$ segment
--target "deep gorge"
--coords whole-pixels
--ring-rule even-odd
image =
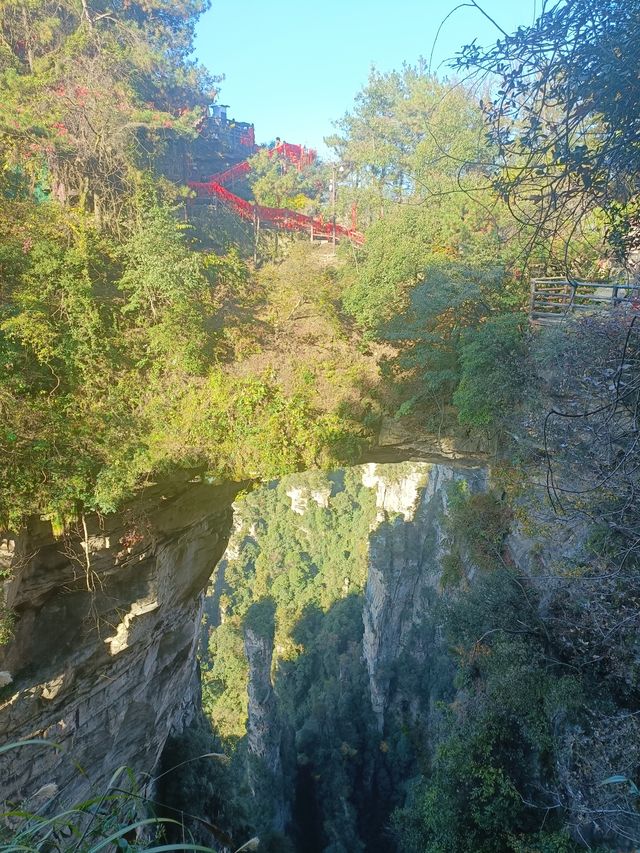
[[[138,792],[164,814],[181,817],[182,825],[198,842],[231,850],[255,835],[267,851],[416,849],[440,815],[427,810],[435,795],[451,809],[440,834],[470,832],[467,796],[480,797],[472,831],[492,837],[504,829],[508,805],[524,792],[515,818],[544,844],[571,851],[575,842],[557,819],[538,825],[538,811],[561,801],[563,820],[572,820],[577,837],[603,849],[615,832],[635,833],[635,817],[623,813],[618,791],[601,788],[607,776],[632,774],[635,760],[635,585],[593,575],[614,545],[583,516],[554,513],[541,477],[540,444],[528,410],[514,427],[533,436],[526,468],[518,468],[475,440],[385,428],[368,464],[295,474],[263,483],[212,484],[198,472],[148,486],[120,513],[84,516],[56,537],[49,523],[33,519],[20,537],[3,543],[3,565],[11,568],[4,598],[17,617],[12,637],[1,651],[0,723],[5,741],[46,740],[1,753],[3,794],[37,808],[61,809],[106,789],[116,767],[128,767],[139,780]],[[549,405],[568,400],[565,377],[545,369]],[[569,483],[577,460],[558,455],[556,482]],[[624,823],[603,822],[598,816],[605,808]],[[614,654],[607,638],[612,630],[621,641]],[[593,582],[601,589],[593,607]]]
[[[241,853],[634,853],[640,846],[640,84],[637,68],[640,0],[555,0],[527,12],[500,0],[454,4],[343,4],[337,9],[257,4],[225,16],[223,3],[196,0],[0,0],[0,853]],[[367,75],[364,53],[383,51]],[[414,63],[396,51],[419,44]],[[334,112],[329,136],[317,130]]]
[[[46,780],[58,786],[57,808],[73,803],[106,785],[114,767],[126,765],[138,772],[158,765],[167,736],[177,736],[201,714],[196,656],[204,587],[231,534],[231,503],[235,489],[184,481],[149,490],[144,500],[119,517],[87,520],[87,541],[54,540],[46,525],[33,525],[24,538],[4,548],[14,567],[6,598],[19,617],[17,634],[3,650],[2,667],[10,676],[0,714],[7,741],[44,737],[61,748],[28,750],[4,757],[3,777],[8,798],[31,799]],[[414,667],[446,654],[434,648],[434,630],[421,625],[438,586],[447,482],[466,482],[475,490],[487,487],[484,470],[416,462],[369,466],[333,475],[295,475],[273,488],[288,490],[289,513],[302,522],[309,504],[329,513],[331,493],[342,494],[345,474],[362,481],[358,491],[370,492],[367,517],[359,522],[360,542],[354,534],[344,546],[360,550],[359,579],[345,577],[328,595],[326,613],[311,604],[303,616],[313,639],[324,620],[347,620],[360,649],[350,654],[367,695],[351,698],[371,703],[364,724],[379,741],[398,735],[386,717],[407,717],[413,726],[428,726],[429,702],[402,685],[398,661]],[[320,808],[315,773],[294,755],[292,721],[277,707],[278,680],[290,678],[295,659],[278,663],[275,688],[271,688],[273,641],[258,628],[245,628],[243,643],[249,666],[247,771],[254,796],[266,812],[259,832],[292,830],[292,816]],[[387,812],[392,781],[380,782],[390,772],[373,764],[358,771],[363,776],[354,788],[353,844],[362,831],[370,849],[377,849],[384,825],[370,822],[373,814]],[[375,809],[364,804],[381,783],[386,792]],[[230,544],[233,551],[248,534],[237,525]],[[343,505],[345,534],[354,522]],[[82,558],[88,552],[89,576]],[[338,634],[336,651],[345,642]],[[295,794],[296,778],[304,780]]]

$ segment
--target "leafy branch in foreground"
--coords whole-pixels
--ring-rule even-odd
[[[56,784],[45,784],[27,800],[0,811],[0,853],[11,853],[46,850],[51,852],[98,853],[105,850],[146,851],[150,853],[162,853],[172,851],[200,851],[204,853],[216,853],[216,849],[195,842],[185,823],[185,818],[190,818],[204,826],[208,833],[229,850],[243,850],[256,849],[259,840],[253,837],[238,848],[229,836],[205,818],[192,815],[149,797],[138,786],[133,772],[124,766],[114,772],[103,793],[95,795],[81,802],[56,811],[53,805],[60,794]],[[58,748],[55,743],[34,739],[4,745],[0,751],[7,753],[19,748],[34,747]],[[182,836],[180,843],[167,843],[163,840],[169,827],[177,828]],[[175,817],[157,816],[157,811],[174,813]],[[221,757],[207,754],[196,758]],[[165,775],[177,768],[170,768],[161,775]]]
[[[491,96],[483,105],[500,170],[494,182],[499,193],[508,200],[515,218],[534,228],[534,241],[546,241],[564,229],[576,234],[590,211],[600,208],[607,212],[617,247],[623,255],[630,245],[624,245],[637,214],[634,201],[639,189],[640,155],[637,142],[640,131],[640,81],[637,74],[638,56],[637,32],[640,21],[640,2],[635,0],[557,0],[533,24],[499,40],[487,50],[474,43],[465,47],[455,62],[459,70],[470,71],[491,85]]]

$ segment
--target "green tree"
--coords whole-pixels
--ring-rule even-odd
[[[635,218],[639,168],[638,138],[640,117],[640,83],[635,72],[636,43],[635,36],[640,20],[640,5],[637,0],[571,0],[560,0],[544,8],[535,23],[499,40],[486,50],[474,43],[464,48],[457,62],[458,68],[492,80],[491,93],[483,104],[501,169],[493,182],[500,194],[507,198],[518,219],[530,225],[532,242],[546,241],[563,229],[576,234],[594,208],[603,208],[615,226],[611,232],[623,250],[624,237]]]
[[[493,571],[484,570],[464,594],[451,597],[440,605],[447,638],[458,655],[457,700],[441,712],[438,743],[429,771],[409,794],[406,807],[395,812],[394,823],[402,853],[494,853],[532,851],[536,853],[570,853],[579,849],[563,826],[564,814],[558,806],[541,822],[539,809],[554,795],[553,765],[554,727],[558,714],[567,714],[576,719],[584,699],[579,678],[569,674],[559,664],[555,672],[548,662],[545,632],[536,607],[538,595],[511,571],[500,566],[496,558]]]
[[[265,149],[260,151],[251,158],[251,170],[249,181],[255,200],[260,205],[282,208],[302,209],[310,204],[310,196],[314,193],[312,173],[316,170],[307,168],[302,172],[275,149]]]
[[[142,209],[135,231],[122,247],[123,274],[116,286],[126,295],[121,310],[124,317],[133,320],[129,329],[129,341],[139,365],[148,364],[156,371],[196,373],[202,372],[213,344],[207,321],[215,312],[216,307],[213,296],[213,277],[208,274],[207,255],[190,250],[185,240],[185,228],[178,223],[170,210],[165,207],[155,205]]]
[[[516,341],[506,327],[518,318],[501,321],[499,315],[525,309],[528,295],[525,281],[532,264],[556,274],[569,260],[583,275],[593,270],[601,234],[590,233],[577,238],[570,222],[559,229],[557,242],[537,242],[534,253],[530,248],[533,232],[523,225],[492,178],[499,144],[487,137],[481,103],[463,84],[440,82],[420,69],[404,65],[402,71],[384,75],[374,71],[352,110],[339,124],[340,133],[329,140],[349,168],[351,188],[342,195],[356,200],[371,223],[356,262],[347,262],[341,275],[343,306],[369,338],[391,344],[384,367],[399,399],[398,415],[420,410],[427,418],[451,420],[452,406],[461,406],[460,423],[477,428],[498,420],[511,386],[516,397],[519,378],[503,386],[500,365],[486,374],[483,389],[496,392],[481,405],[470,378],[480,346],[468,350],[475,330],[487,329],[478,339],[488,343],[490,330],[499,331],[491,352],[505,354]],[[534,201],[524,202],[535,210]]]
[[[528,326],[526,317],[522,313],[505,314],[490,318],[475,329],[470,330],[465,334],[460,352],[461,378],[452,400],[458,409],[458,418],[461,423],[482,427],[508,426],[514,415],[514,407],[521,401],[532,394],[533,374],[528,365],[528,352],[526,334]]]
[[[86,205],[99,224],[117,228],[119,210],[125,201],[122,192],[134,189],[136,168],[149,165],[148,154],[169,131],[195,135],[195,126],[205,104],[211,99],[211,79],[190,60],[194,24],[207,4],[196,0],[180,0],[176,4],[160,0],[111,6],[92,0],[66,0],[62,3],[6,0],[0,8],[1,55],[0,68],[0,140],[3,168],[17,168],[62,203]]]
[[[354,109],[337,122],[338,132],[326,140],[349,171],[350,183],[341,192],[345,205],[357,200],[361,220],[369,223],[390,211],[395,202],[406,201],[414,204],[427,200],[431,201],[460,187],[458,181],[467,182],[469,187],[477,186],[478,171],[486,167],[489,153],[484,134],[482,115],[474,99],[462,86],[442,82],[418,68],[406,64],[401,71],[383,73],[373,70],[366,85],[356,97]]]

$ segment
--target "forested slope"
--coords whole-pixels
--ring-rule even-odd
[[[221,553],[232,492],[247,491],[237,510],[243,531],[208,608],[213,629],[203,652],[204,708],[210,721],[169,744],[164,808],[192,811],[191,831],[226,850],[255,831],[266,850],[312,849],[543,853],[637,847],[638,413],[638,302],[631,298],[550,330],[530,326],[529,281],[534,274],[600,281],[637,278],[637,144],[640,102],[635,43],[640,23],[638,0],[562,0],[485,51],[472,43],[454,61],[461,79],[442,80],[420,64],[385,74],[375,70],[328,142],[340,163],[298,173],[263,151],[254,158],[250,188],[258,202],[295,205],[348,223],[355,210],[367,240],[337,247],[266,234],[255,244],[196,215],[187,189],[164,178],[157,165],[169,142],[194,140],[219,82],[192,60],[194,27],[206,4],[194,0],[133,2],[4,0],[0,8],[0,526],[3,580],[19,606],[0,600],[2,655],[17,668],[1,672],[0,698],[40,735],[65,697],[63,642],[46,661],[46,639],[28,623],[51,604],[74,619],[47,618],[71,646],[88,696],[127,677],[126,654],[135,657],[141,688],[163,691],[173,660],[185,686],[195,670],[195,632],[208,557]],[[374,498],[357,465],[372,446],[385,417],[400,430],[477,440],[496,450],[489,477],[441,471],[425,485],[414,518]],[[379,605],[388,581],[407,607],[401,617]],[[70,737],[81,716],[71,692],[60,716]],[[227,756],[203,773],[196,755],[224,749]],[[38,569],[33,601],[18,583]],[[395,657],[381,640],[397,629]],[[82,669],[85,650],[101,675]],[[139,561],[135,582],[121,572]],[[285,477],[311,470],[300,483]],[[140,700],[152,719],[153,699]]]
[[[263,348],[282,332],[280,315],[295,285],[271,295],[235,250],[221,256],[205,250],[173,209],[185,190],[154,174],[154,157],[169,134],[193,138],[204,107],[212,97],[212,80],[187,58],[199,5],[124,6],[118,11],[94,7],[7,4],[3,4],[2,206],[2,465],[0,515],[4,526],[15,529],[26,515],[38,512],[64,521],[85,510],[113,511],[146,478],[166,474],[176,467],[206,468],[214,478],[239,479],[273,475],[313,463],[317,457],[346,458],[364,432],[302,377],[304,358],[284,389],[266,359],[231,378],[225,366]],[[333,321],[335,293],[328,293],[326,275],[318,273],[316,299],[324,300],[328,321]]]

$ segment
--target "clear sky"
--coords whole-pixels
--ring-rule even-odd
[[[421,55],[428,62],[439,25],[458,3],[452,0],[267,0],[212,0],[212,6],[199,23],[196,42],[196,56],[213,74],[224,74],[219,102],[230,105],[229,116],[255,124],[257,142],[266,142],[278,136],[285,140],[314,147],[327,154],[321,140],[332,131],[332,121],[341,117],[352,105],[355,96],[365,82],[372,64],[383,72],[399,68],[404,61],[415,64]],[[462,45],[477,39],[480,44],[491,44],[501,33],[479,10],[466,5],[458,10],[444,23],[434,50],[432,68],[444,76],[448,71],[442,63]],[[507,32],[532,22],[540,0],[477,0],[484,10]]]

